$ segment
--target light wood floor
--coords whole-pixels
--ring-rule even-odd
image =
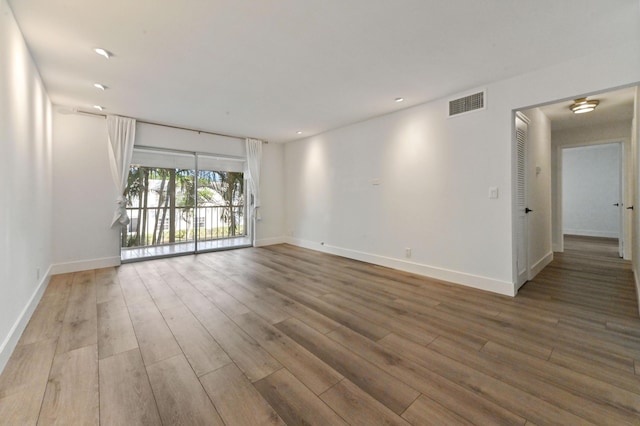
[[[214,253],[128,264],[121,267],[54,276],[0,380],[0,424],[124,425],[147,424],[260,425],[264,424],[369,425],[469,425],[512,424],[517,425],[640,424],[640,327],[630,264],[616,257],[612,241],[568,237],[565,251],[515,298],[504,297],[286,245]]]

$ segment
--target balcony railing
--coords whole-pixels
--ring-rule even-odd
[[[241,205],[234,206],[200,206],[196,208],[192,207],[175,207],[175,214],[171,216],[171,208],[148,207],[144,208],[132,207],[127,208],[127,213],[130,219],[125,239],[123,235],[122,246],[129,247],[152,246],[178,243],[195,242],[196,232],[198,241],[206,241],[247,236],[246,229],[245,207]],[[174,227],[170,226],[173,217]]]

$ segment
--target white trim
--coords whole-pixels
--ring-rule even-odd
[[[608,139],[590,140],[572,143],[562,144],[560,141],[556,146],[561,149],[568,148],[573,148],[588,147],[600,145],[617,144],[615,143],[625,144],[629,142],[629,137],[621,137],[619,138]]]
[[[48,285],[52,272],[52,266],[50,265],[28,302],[23,309],[19,317],[10,330],[7,336],[0,346],[0,373],[2,373],[27,325]]]
[[[518,251],[519,240],[517,236],[518,232],[517,183],[517,167],[518,161],[517,154],[517,119],[521,120],[527,127],[527,138],[525,146],[525,160],[527,160],[528,140],[528,127],[532,121],[523,113],[519,110],[515,110],[512,115],[511,168],[511,218],[512,222],[511,226],[512,240],[512,276],[515,295],[520,287],[526,283],[526,279],[519,284]],[[527,278],[531,274],[531,266],[529,262],[529,231],[527,214],[525,213],[523,239],[524,237],[524,261],[527,262],[526,269]],[[525,172],[525,207],[528,203],[528,180]],[[525,169],[528,165],[525,161]]]
[[[290,244],[309,249],[335,255],[395,269],[461,285],[505,295],[510,296],[515,296],[514,285],[510,282],[497,280],[490,278],[431,266],[399,259],[348,249],[311,241],[298,239],[293,237],[287,237],[286,242]]]
[[[532,265],[530,271],[529,280],[534,279],[537,274],[541,272],[544,268],[552,262],[554,257],[552,250]]]
[[[564,236],[562,227],[563,219],[563,209],[562,207],[564,194],[562,190],[563,186],[563,147],[561,146],[557,146],[556,157],[555,179],[556,187],[555,186],[556,197],[552,201],[552,242],[555,236],[554,251],[559,252],[564,252]],[[553,234],[553,229],[557,230],[555,234]]]
[[[531,123],[531,119],[524,114],[521,110],[517,110],[516,112],[515,110],[515,116],[523,121],[528,125],[532,124]]]
[[[556,198],[552,204],[556,214],[552,214],[552,230],[555,227],[560,235],[559,240],[554,247],[555,252],[564,252],[564,235],[568,234],[590,236],[597,236],[611,238],[623,238],[624,260],[630,260],[631,254],[631,246],[633,238],[631,235],[631,221],[623,220],[620,224],[620,234],[611,236],[607,235],[597,235],[573,233],[578,231],[574,231],[564,230],[562,226],[563,222],[563,212],[562,208],[563,200],[562,185],[563,163],[563,150],[573,148],[588,147],[600,145],[619,144],[622,157],[620,163],[620,171],[622,175],[621,184],[621,201],[623,206],[629,204],[633,197],[627,197],[626,188],[631,183],[630,170],[626,157],[628,155],[626,151],[631,143],[629,137],[591,140],[565,144],[559,142],[556,146],[557,150],[556,155]]]
[[[106,258],[101,258],[54,264],[51,269],[51,273],[54,275],[56,274],[69,273],[88,270],[118,266],[121,264],[121,257],[108,257]]]
[[[237,161],[246,162],[246,157],[233,155],[220,154],[209,152],[201,151],[179,150],[181,149],[158,147],[134,144],[134,150],[138,150],[151,151],[158,153],[171,153],[186,154],[195,156],[199,155],[204,156],[233,161]],[[183,130],[194,131],[200,133],[200,131],[185,129]],[[239,139],[245,139],[243,138],[236,138]],[[142,122],[136,122],[139,124]],[[202,133],[208,133],[203,131]]]
[[[287,238],[285,237],[271,237],[273,238],[269,238],[259,239],[255,241],[255,247],[260,247],[279,244],[282,244],[287,242]]]

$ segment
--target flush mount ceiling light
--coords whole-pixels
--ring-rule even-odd
[[[394,100],[396,101],[394,102],[399,103],[404,101],[404,98],[400,97],[399,97]]]
[[[94,86],[94,87],[98,89],[103,90],[103,91],[107,89],[107,87],[99,83],[96,83],[92,85]]]
[[[98,110],[101,111],[105,110],[103,109],[105,108],[99,105],[95,105],[92,107]]]
[[[100,48],[96,48],[94,49],[95,53],[108,59],[112,56],[112,54],[104,49]]]
[[[580,98],[575,100],[573,104],[569,107],[571,111],[577,114],[585,113],[593,111],[600,102],[597,100],[587,100],[587,98]]]
[[[304,132],[300,131],[295,132],[299,135],[300,135]]]

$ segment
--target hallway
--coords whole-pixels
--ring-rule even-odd
[[[554,253],[554,261],[549,265],[533,280],[525,285],[520,291],[517,299],[528,298],[547,302],[546,309],[553,310],[557,305],[561,311],[574,313],[588,321],[593,321],[594,326],[604,327],[617,321],[639,321],[636,293],[633,284],[633,273],[631,269],[631,263],[620,258],[618,254],[618,239],[565,235],[564,253]],[[610,315],[611,317],[597,321],[602,315]],[[577,309],[583,312],[578,313]]]

